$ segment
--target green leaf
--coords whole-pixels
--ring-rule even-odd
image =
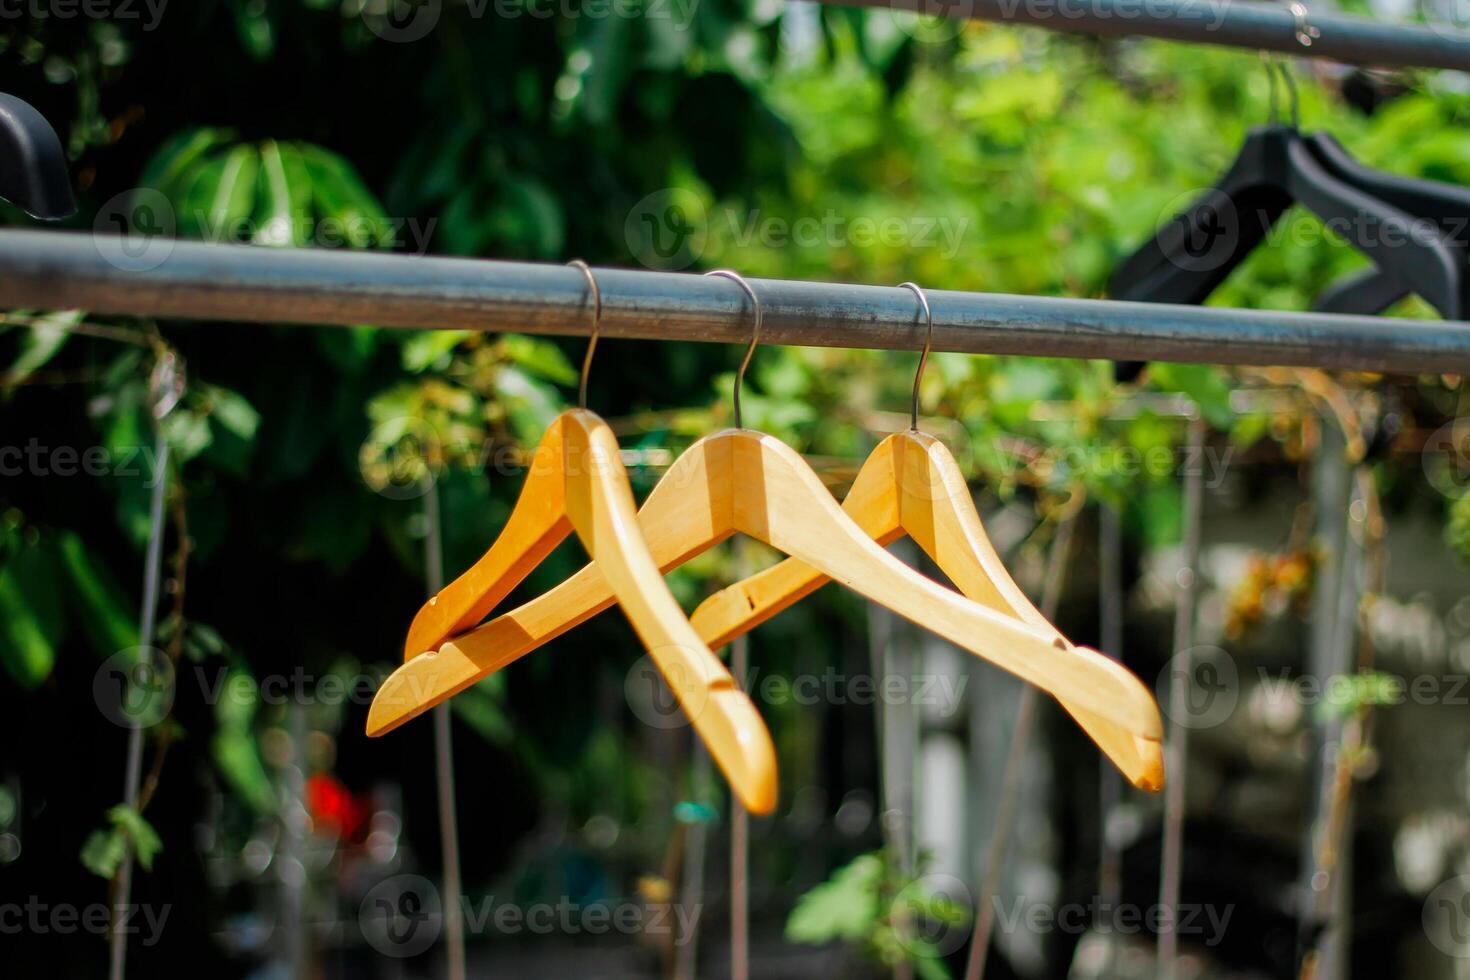
[[[472,331],[460,330],[431,330],[429,331],[417,331],[402,345],[401,354],[402,364],[405,369],[414,373],[420,373],[440,363],[462,340],[471,335]]]
[[[312,185],[298,151],[293,145],[267,140],[259,145],[259,208],[252,242],[272,246],[304,245],[308,243]]]
[[[576,385],[579,380],[579,372],[573,366],[564,353],[555,343],[548,339],[508,333],[502,337],[502,345],[509,359],[537,377],[563,385]]]
[[[58,538],[58,551],[62,565],[70,580],[69,586],[63,590],[73,617],[82,627],[95,651],[104,658],[139,645],[138,629],[130,601],[103,567],[95,562],[80,537],[73,532],[65,532]]]
[[[217,766],[233,790],[259,814],[269,814],[276,809],[275,793],[260,756],[253,736],[249,731],[226,729],[217,732],[211,742],[211,753]]]
[[[161,423],[161,428],[173,454],[180,463],[193,459],[210,446],[212,435],[208,417],[201,413],[180,407],[168,415]]]
[[[96,830],[90,833],[84,843],[79,856],[82,864],[90,871],[102,878],[110,880],[115,874],[126,854],[126,840],[121,829],[115,827],[108,830]]]
[[[345,244],[358,248],[387,243],[390,231],[386,216],[381,206],[352,167],[341,157],[313,144],[296,143],[305,171],[310,175],[315,206],[320,218],[333,220],[334,226],[320,225],[316,237],[333,239],[322,244]]]
[[[256,176],[259,166],[259,154],[253,146],[237,145],[221,156],[211,159],[195,170],[183,192],[180,204],[179,231],[214,242],[228,242],[250,237],[256,196]]]
[[[514,739],[514,727],[508,719],[494,690],[481,682],[466,689],[449,702],[455,716],[475,731],[490,744],[500,746],[510,746]]]
[[[494,384],[496,393],[505,404],[511,426],[519,440],[528,445],[534,445],[560,410],[561,400],[557,392],[543,383],[534,379],[519,367],[504,365],[495,373]]]
[[[878,895],[884,872],[883,860],[879,854],[864,854],[835,872],[830,879],[801,896],[787,920],[785,934],[788,941],[811,944],[822,944],[838,939],[853,942],[864,939],[880,915]]]
[[[145,165],[140,180],[141,187],[154,189],[164,194],[176,203],[181,200],[185,179],[192,169],[200,165],[211,151],[233,140],[236,136],[231,129],[200,128],[184,131],[166,140]]]
[[[1234,416],[1230,403],[1230,389],[1224,374],[1219,368],[1203,365],[1164,363],[1152,363],[1149,368],[1149,379],[1158,390],[1178,392],[1188,395],[1195,403],[1206,420],[1218,430],[1226,431],[1230,429]]]
[[[35,372],[55,357],[72,334],[72,330],[83,318],[83,311],[70,310],[50,312],[38,318],[35,324],[27,328],[28,332],[22,341],[19,354],[3,377],[3,385],[8,388],[21,384]]]
[[[162,849],[162,842],[154,828],[138,811],[124,804],[119,804],[109,810],[107,816],[130,843],[140,865],[146,870],[151,870],[153,859]]]
[[[242,476],[246,471],[255,446],[255,438],[260,422],[260,416],[244,397],[228,389],[206,385],[202,390],[208,412],[209,437],[205,452],[209,460],[228,472]]]
[[[0,662],[15,681],[28,690],[36,688],[49,677],[54,667],[57,647],[65,635],[66,624],[60,597],[63,591],[57,566],[50,550],[39,543],[22,547],[0,570]]]

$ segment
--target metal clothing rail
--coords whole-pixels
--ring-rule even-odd
[[[592,320],[584,274],[570,266],[351,251],[212,244],[44,231],[4,231],[0,233],[0,309],[83,309],[96,313],[216,320],[433,329],[450,328],[570,335],[588,335]],[[1470,373],[1470,323],[1261,311],[935,290],[928,293],[933,312],[933,350],[954,352],[1316,367],[1410,373]],[[923,346],[925,325],[911,291],[897,287],[751,279],[763,307],[762,344],[915,350]],[[748,341],[753,323],[746,295],[727,280],[682,273],[597,269],[603,304],[600,336],[739,344]]]
[[[1354,64],[1470,70],[1470,33],[1445,22],[1424,26],[1389,23],[1292,4],[1253,2],[1249,0],[823,0],[850,6],[898,8],[936,16],[977,19],[1032,26],[1055,31],[1103,36],[1141,36],[1250,49],[1275,51]]]

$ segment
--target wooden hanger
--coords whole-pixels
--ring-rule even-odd
[[[1050,635],[1055,642],[1073,647],[1032,603],[1012,577],[986,533],[961,469],[944,443],[917,430],[919,385],[931,344],[926,340],[914,383],[910,430],[885,437],[863,464],[841,508],[876,542],[884,546],[907,534],[968,598]],[[795,558],[789,558],[709,597],[695,610],[690,622],[714,650],[756,627],[829,582],[828,576]],[[1163,755],[1161,742],[1133,734],[1064,699],[1061,704],[1134,785],[1155,792],[1163,786]],[[917,285],[906,283],[902,286],[914,290],[933,329],[927,299]],[[1127,669],[1110,660],[1119,673]]]
[[[1162,732],[1157,704],[1138,678],[1094,651],[1070,647],[1058,637],[987,608],[931,581],[890,555],[844,513],[799,454],[773,437],[737,427],[704,438],[682,453],[656,486],[637,517],[655,563],[665,572],[738,532],[757,538],[882,605],[1094,715],[1143,739],[1158,740]],[[368,732],[375,735],[404,722],[409,704],[421,711],[606,608],[613,601],[603,570],[594,562],[548,593],[440,647],[436,656],[410,659],[385,681],[369,713]],[[747,283],[735,279],[755,301],[757,341],[761,307]],[[740,373],[754,351],[754,339]]]
[[[640,532],[633,496],[614,433],[599,417],[581,407],[558,415],[538,446],[511,517],[488,553],[421,610],[412,628],[427,636],[444,625],[475,621],[515,587],[558,544],[574,530],[598,569],[609,598],[621,607],[739,799],[753,813],[768,814],[774,809],[777,792],[776,760],[770,735],[754,706],[718,658],[700,640],[670,592]],[[393,704],[395,727],[475,682],[476,676],[421,692],[400,686],[380,688],[372,711]],[[395,676],[411,667],[433,673],[439,654],[428,652],[409,661]],[[581,265],[592,286],[600,320],[600,294],[588,268]],[[389,729],[369,721],[369,735],[380,735]],[[585,362],[581,397],[585,398]]]

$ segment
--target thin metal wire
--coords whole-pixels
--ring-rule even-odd
[[[1203,496],[1203,470],[1198,465],[1187,469],[1184,484],[1183,536],[1181,544],[1181,565],[1178,573],[1174,633],[1174,652],[1170,662],[1169,719],[1166,747],[1167,784],[1165,790],[1159,904],[1164,918],[1158,932],[1156,975],[1166,980],[1178,977],[1178,914],[1182,868],[1189,727],[1186,725],[1194,663],[1194,630],[1198,607],[1200,544]],[[1191,460],[1201,458],[1206,428],[1204,420],[1198,416],[1189,423],[1188,443]]]
[[[997,909],[996,904],[1020,795],[1024,764],[1027,755],[1040,701],[1039,688],[1026,684],[1019,701],[999,797],[995,822],[987,850],[986,861],[981,882],[965,976],[965,980],[982,980],[985,973]],[[1054,619],[1059,604],[1079,507],[1070,509],[1059,522],[1049,551],[1040,606],[1041,613],[1049,620]]]
[[[594,304],[594,316],[588,346],[585,353],[579,381],[579,408],[583,410],[587,409],[587,388],[590,368],[599,337],[599,333],[602,317],[602,298],[600,288],[590,267],[583,259],[573,259],[566,264],[581,269],[588,280]]]
[[[1273,126],[1279,123],[1279,110],[1278,101],[1277,78],[1273,56],[1269,52],[1261,51],[1260,57],[1266,72],[1268,83],[1268,123]]]
[[[749,870],[749,814],[740,801],[731,796],[730,859],[731,891],[731,949],[730,980],[749,980],[749,925],[750,907]],[[737,685],[743,689],[749,674],[749,634],[743,633],[731,643],[731,669]],[[734,572],[742,579],[751,573],[750,553],[744,536],[738,536],[733,544]]]
[[[466,980],[466,965],[464,919],[461,913],[462,883],[456,805],[457,794],[453,762],[451,705],[446,701],[433,709],[437,803],[438,803],[444,890],[443,907],[446,927],[447,973],[450,980]],[[441,510],[437,484],[431,483],[425,496],[424,509],[427,526],[424,551],[426,583],[431,598],[444,588]]]
[[[1291,64],[1284,56],[1277,56],[1278,69],[1285,84],[1288,96],[1289,116],[1292,128],[1300,129],[1300,95]]]
[[[933,331],[933,313],[923,288],[912,281],[901,283],[899,288],[907,288],[913,291],[921,306],[927,322],[926,340],[919,359],[913,386],[911,408],[911,431],[917,432],[920,394],[920,388],[926,364],[932,347]]]
[[[737,373],[734,384],[733,407],[736,428],[743,428],[741,406],[741,390],[744,377],[760,339],[763,314],[761,303],[755,291],[739,273],[729,269],[719,269],[705,273],[706,276],[714,276],[726,278],[737,283],[751,299],[755,313],[755,322],[750,342]]]
[[[143,592],[139,618],[139,657],[146,658],[149,669],[157,669],[153,647],[156,629],[156,615],[161,587],[165,505],[168,487],[169,444],[163,433],[163,422],[180,400],[185,389],[185,376],[178,358],[171,352],[163,352],[150,378],[151,412],[154,422],[156,472],[150,500],[149,534],[145,557]],[[129,729],[125,765],[124,804],[135,811],[139,800],[143,746],[143,725],[136,720]],[[134,855],[132,845],[125,841],[123,856],[117,871],[112,904],[114,916],[129,906]],[[114,917],[109,938],[109,980],[124,980],[128,933]]]

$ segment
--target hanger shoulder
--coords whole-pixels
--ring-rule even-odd
[[[449,637],[475,626],[529,574],[573,529],[566,512],[564,433],[566,412],[555,420],[534,451],[526,478],[511,515],[494,544],[478,561],[420,608],[411,625],[403,648],[406,660],[437,647]]]
[[[1057,632],[1009,574],[984,529],[958,465],[939,439],[904,431],[885,438],[864,463],[841,508],[869,536],[882,546],[907,532],[935,562],[965,596],[1056,636]],[[831,580],[798,558],[789,558],[713,595],[698,607],[690,621],[711,646],[717,647],[751,630]],[[1141,737],[1066,701],[1062,705],[1135,786],[1155,791],[1163,785],[1162,745],[1157,741]],[[1108,660],[1114,674],[1126,670]],[[1133,682],[1128,674],[1119,683]]]
[[[1333,176],[1320,162],[1299,134],[1284,135],[1282,151],[1288,164],[1288,185],[1293,196],[1383,269],[1407,285],[1449,319],[1461,319],[1465,280],[1463,257],[1432,233],[1428,233],[1406,212]]]
[[[826,575],[797,558],[789,557],[709,596],[695,609],[690,622],[712,648],[719,648],[767,621],[831,581]],[[884,546],[901,536],[898,489],[894,473],[894,459],[889,440],[885,439],[863,463],[842,505],[843,510],[868,536]]]
[[[767,814],[774,809],[777,789],[775,753],[769,734],[749,698],[740,689],[726,668],[699,638],[669,590],[641,533],[635,504],[614,435],[604,422],[584,411],[566,413],[567,510],[581,540],[690,721],[742,802],[752,813]],[[684,511],[686,516],[701,512],[695,506]]]
[[[526,603],[442,644],[439,649],[410,659],[385,680],[369,712],[368,735],[383,735],[475,682],[500,669],[612,606],[617,600],[600,566],[594,560],[561,584]],[[660,570],[665,572],[731,535],[727,505],[722,515],[708,495],[696,491],[729,484],[729,452],[707,452],[698,444],[679,456],[647,498],[637,518],[650,553]],[[650,534],[654,525],[674,530],[678,533]]]
[[[1356,159],[1329,133],[1317,132],[1303,137],[1308,147],[1328,171],[1338,178],[1416,217],[1427,219],[1437,223],[1457,241],[1464,243],[1465,222],[1470,221],[1470,187],[1439,181],[1409,177],[1368,167]]]
[[[1060,698],[1065,698],[1116,725],[1145,738],[1161,739],[1162,727],[1156,703],[1141,682],[1092,650],[1066,648],[1054,638],[969,600],[924,577],[890,555],[846,516],[798,454],[775,438],[744,430],[721,434],[732,441],[734,478],[742,488],[734,503],[737,528],[808,564],[835,580]]]

